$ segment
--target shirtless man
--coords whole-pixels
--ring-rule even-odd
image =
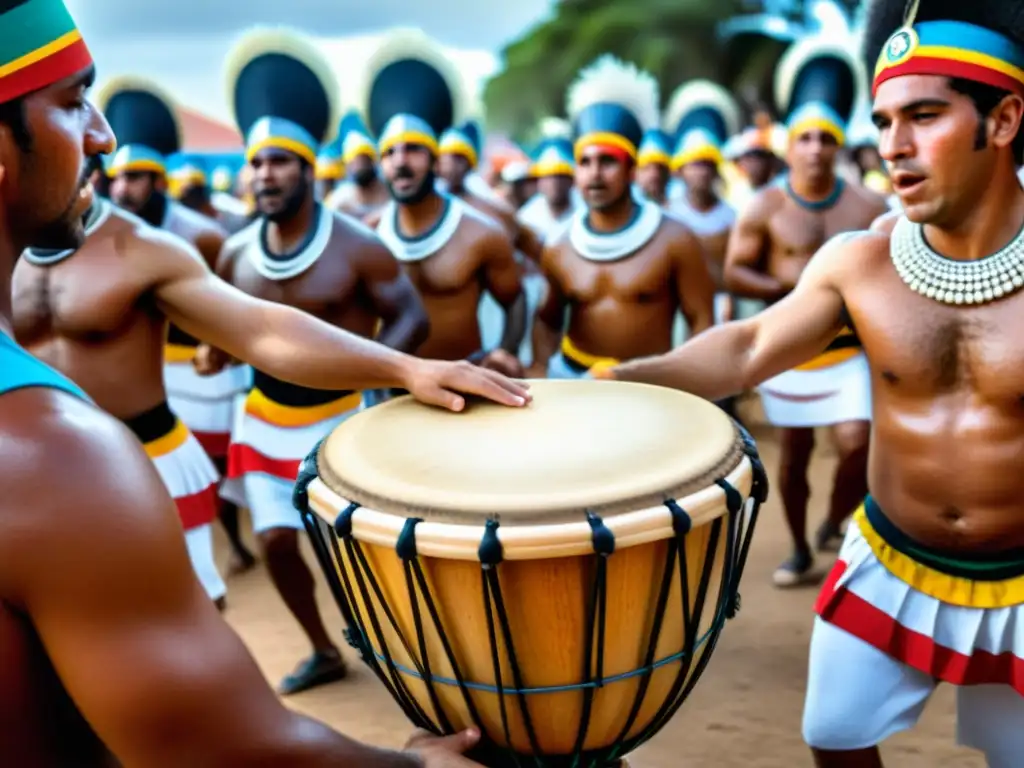
[[[114,764],[153,766],[364,766],[382,768],[464,768],[471,765],[454,754],[473,744],[475,733],[447,739],[416,738],[405,754],[375,749],[357,743],[280,705],[238,637],[215,612],[191,573],[173,504],[137,439],[122,424],[91,404],[75,384],[30,356],[13,342],[9,290],[0,306],[0,486],[5,489],[0,512],[0,762],[6,766],[101,768]],[[0,273],[8,284],[18,256],[29,246],[52,250],[76,249],[84,242],[83,215],[92,202],[85,159],[113,151],[113,132],[84,95],[92,76],[91,58],[67,11],[57,2],[0,5],[0,25],[41,34],[5,39],[0,60],[6,66],[37,50],[45,53],[0,79],[0,153],[4,159],[0,211]],[[488,372],[418,360],[315,324],[316,331],[343,353],[351,382],[399,380],[437,403],[441,384],[483,385]],[[445,405],[458,407],[462,401],[449,391]]]
[[[676,139],[671,161],[673,170],[686,185],[682,199],[673,202],[670,211],[687,225],[701,241],[709,270],[716,286],[715,305],[715,323],[733,320],[732,301],[724,286],[724,266],[727,242],[735,221],[735,211],[719,197],[716,187],[721,181],[719,170],[723,162],[722,147],[739,126],[739,105],[725,89],[710,81],[696,80],[682,85],[671,97],[665,116],[666,128],[671,130]]]
[[[315,200],[313,172],[317,148],[327,141],[336,122],[334,102],[338,88],[328,65],[306,39],[284,31],[254,32],[239,41],[226,60],[236,120],[246,143],[260,218],[228,241],[218,262],[218,275],[247,295],[298,309],[364,338],[372,338],[380,321],[379,341],[410,353],[421,344],[428,330],[423,306],[396,261],[369,229],[350,217],[334,213]],[[346,387],[322,387],[291,372],[252,360],[254,381],[231,439],[228,479],[242,484],[257,537],[275,587],[310,641],[313,652],[278,688],[285,696],[341,678],[346,671],[340,654],[326,632],[315,601],[313,578],[298,549],[304,526],[290,499],[299,464],[320,438],[361,408],[361,393]]]
[[[846,51],[829,39],[811,37],[792,45],[778,65],[776,90],[790,135],[788,176],[760,191],[742,211],[729,243],[724,277],[732,294],[774,303],[792,291],[816,251],[835,234],[866,230],[874,219],[888,209],[884,200],[860,186],[848,185],[835,175],[834,164],[862,78],[856,51]],[[838,535],[841,525],[862,501],[866,492],[866,464],[871,414],[870,382],[867,363],[853,329],[845,328],[823,355],[805,361],[760,386],[761,401],[768,421],[780,429],[781,459],[779,487],[794,552],[776,570],[772,578],[777,587],[797,586],[815,577],[813,556],[806,531],[809,490],[807,473],[815,439],[814,427],[829,427],[838,458],[826,519],[814,539],[817,549],[826,549]]]
[[[576,180],[588,207],[575,214],[568,226],[547,244],[541,266],[550,287],[535,324],[535,376],[547,375],[553,378],[581,378],[596,366],[671,350],[675,315],[681,309],[695,335],[712,325],[713,287],[699,242],[685,226],[663,213],[662,208],[653,202],[637,202],[632,190],[637,148],[645,129],[657,121],[657,86],[652,77],[611,57],[604,57],[582,73],[568,93],[568,111],[576,120]],[[563,334],[567,309],[569,315],[568,330]],[[621,84],[632,80],[627,94]]]
[[[444,180],[448,194],[458,198],[485,216],[495,220],[505,229],[518,252],[535,262],[539,261],[542,247],[537,235],[529,228],[518,221],[514,209],[505,203],[495,194],[486,197],[467,188],[466,182],[479,163],[479,148],[473,144],[472,139],[464,130],[449,128],[442,136],[439,144],[438,175]]]
[[[1021,631],[1024,474],[1019,471],[1024,445],[1024,349],[1018,321],[1024,309],[1024,194],[1015,176],[1024,151],[1021,121],[1024,110],[1024,39],[1019,2],[939,0],[923,3],[912,29],[903,28],[904,0],[884,0],[869,7],[865,33],[870,62],[882,50],[874,85],[873,117],[881,131],[880,146],[906,213],[891,235],[865,232],[827,245],[811,262],[792,294],[752,319],[721,326],[666,356],[627,364],[609,374],[617,378],[681,388],[704,397],[717,397],[772,377],[821,352],[852,318],[871,366],[874,413],[868,499],[851,524],[836,565],[817,600],[803,729],[819,768],[880,768],[879,742],[914,725],[939,681],[957,685],[959,742],[982,751],[991,768],[1018,767],[1024,750],[1024,685],[1018,671],[1024,657]],[[963,60],[992,63],[965,70]],[[989,29],[966,24],[986,18]]]
[[[879,232],[887,235],[891,235],[895,227],[897,221],[901,218],[903,214],[902,210],[890,210],[875,219],[870,226],[871,231]]]
[[[505,230],[515,249],[516,257],[523,271],[523,291],[518,305],[510,311],[515,315],[512,325],[522,324],[524,329],[522,342],[515,355],[521,360],[529,360],[533,357],[530,341],[531,320],[539,303],[542,292],[538,265],[542,250],[541,241],[533,231],[518,220],[514,209],[492,191],[478,189],[483,180],[473,175],[478,165],[481,150],[479,134],[473,121],[458,128],[450,128],[444,132],[439,143],[438,172],[448,193],[497,223]],[[481,346],[486,349],[498,347],[507,322],[503,308],[489,293],[482,298],[478,311],[478,320],[481,330]],[[476,191],[470,190],[467,185],[476,178]]]
[[[120,144],[109,165],[111,199],[122,208],[132,212],[152,226],[162,228],[194,246],[210,267],[214,267],[228,232],[214,220],[168,198],[168,159],[180,150],[180,127],[175,103],[153,83],[138,78],[120,77],[106,83],[97,96],[97,105],[103,110]],[[234,399],[249,388],[251,373],[246,365],[231,365],[212,377],[201,377],[193,367],[198,340],[172,323],[167,333],[163,374],[169,408],[193,434],[223,476],[226,466],[227,449],[233,422]],[[256,559],[241,538],[237,511],[245,502],[237,485],[224,481],[218,494],[219,515],[232,547],[231,573],[251,568]],[[144,362],[149,363],[149,354],[143,354]]]
[[[668,207],[668,186],[671,175],[671,158],[672,150],[670,137],[661,128],[652,128],[645,133],[638,150],[636,178],[638,187],[647,199],[663,207]]]
[[[390,194],[379,173],[377,148],[357,113],[349,112],[341,121],[340,134],[342,141],[342,156],[346,174],[346,181],[340,184],[326,202],[328,207],[363,220],[375,214],[390,201]]]
[[[542,243],[567,226],[578,206],[578,193],[574,187],[575,165],[571,125],[563,120],[550,118],[542,122],[541,130],[544,137],[535,150],[529,174],[535,180],[537,192],[526,200],[518,212],[517,218],[539,235]]]
[[[452,124],[458,104],[458,73],[450,71],[450,63],[433,41],[418,33],[402,30],[386,39],[373,57],[367,108],[371,130],[378,135],[383,174],[394,200],[370,220],[382,240],[401,262],[425,304],[430,322],[430,334],[416,354],[447,360],[470,360],[517,377],[523,373],[516,355],[523,337],[525,316],[514,311],[521,296],[521,273],[505,230],[454,196],[436,192],[435,167],[439,150],[438,137]],[[483,348],[477,308],[485,291],[490,293],[506,313],[500,347],[489,351]]]

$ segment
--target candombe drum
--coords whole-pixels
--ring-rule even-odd
[[[484,737],[473,759],[488,767],[613,765],[664,727],[688,696],[709,661],[724,622],[738,608],[737,590],[758,509],[768,487],[752,440],[713,404],[677,391],[618,381],[532,381],[533,403],[521,409],[474,403],[459,415],[400,398],[358,414],[336,429],[304,463],[295,497],[348,628],[347,637],[415,725],[442,735],[475,725]]]

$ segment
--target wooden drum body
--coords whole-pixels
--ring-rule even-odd
[[[474,404],[466,414],[450,414],[401,397],[351,418],[324,441],[300,474],[296,500],[332,589],[350,627],[347,636],[415,725],[443,734],[476,724],[485,743],[473,758],[492,768],[515,765],[525,755],[534,766],[610,765],[659,731],[687,697],[708,662],[724,620],[737,610],[737,589],[757,512],[768,487],[752,441],[714,405],[677,391],[619,382],[532,381],[534,402],[524,410]]]

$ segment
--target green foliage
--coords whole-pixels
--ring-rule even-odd
[[[664,102],[679,84],[693,78],[710,78],[731,86],[734,76],[748,82],[752,75],[741,67],[734,73],[725,66],[724,53],[715,36],[716,23],[738,12],[741,0],[562,0],[552,18],[528,31],[503,51],[504,69],[487,83],[484,94],[489,128],[506,131],[520,141],[533,141],[532,131],[543,117],[564,115],[564,93],[579,71],[604,53],[612,53],[651,72],[659,80]],[[771,42],[759,38],[749,39],[740,51],[744,58]]]

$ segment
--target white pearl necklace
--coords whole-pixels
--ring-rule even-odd
[[[977,305],[987,303],[1012,294],[1024,287],[1024,228],[1010,243],[994,254],[975,261],[960,261],[943,257],[930,248],[924,238],[923,226],[911,222],[905,217],[900,217],[890,239],[890,256],[896,270],[903,281],[914,291],[930,299],[952,305]]]

